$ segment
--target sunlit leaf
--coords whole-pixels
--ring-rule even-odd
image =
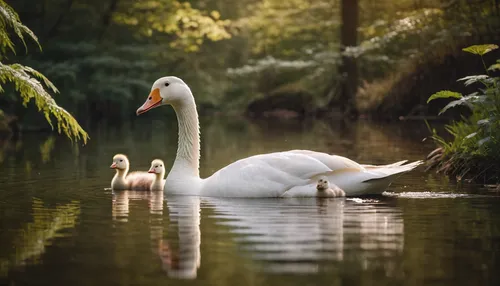
[[[458,106],[465,105],[470,108],[472,109],[473,107],[471,103],[471,102],[475,102],[480,101],[484,99],[483,96],[472,95],[468,95],[470,96],[467,96],[457,100],[455,100],[447,104],[439,113],[439,115],[445,112],[449,109]]]
[[[464,84],[467,86],[474,83],[479,81],[480,82],[489,79],[489,76],[487,75],[470,75],[472,76],[467,76],[459,79],[456,81],[464,81]]]
[[[492,65],[488,68],[489,71],[500,70],[500,63],[497,63]]]
[[[469,139],[477,135],[477,132],[474,132],[464,137],[464,139]]]
[[[463,96],[461,93],[449,91],[450,90],[445,90],[432,94],[427,101],[427,103],[435,99],[442,98],[462,98]]]
[[[483,45],[476,45],[470,46],[466,48],[462,49],[463,51],[478,55],[482,55],[481,56],[493,50],[498,49],[498,46],[494,44],[485,44]]]
[[[36,77],[41,78],[46,84],[50,88],[57,91],[54,85],[48,79],[32,68],[18,64],[6,65],[0,62],[0,91],[3,84],[10,82],[14,84],[15,90],[19,92],[25,106],[33,99],[38,109],[44,116],[53,129],[52,116],[56,119],[58,133],[63,133],[72,140],[82,140],[85,144],[89,136],[78,123],[74,117],[64,109],[58,105],[42,84]]]
[[[9,34],[8,28],[10,27],[12,30],[21,41],[26,49],[27,48],[24,36],[25,34],[29,36],[38,46],[41,49],[38,39],[36,36],[29,28],[22,24],[18,15],[13,9],[2,0],[0,0],[0,50],[3,51],[8,48],[15,53],[14,46]]]
[[[484,138],[483,138],[478,141],[478,146],[481,146],[486,143],[490,141],[491,139],[491,137],[489,136]]]
[[[219,12],[214,10],[213,12],[212,10],[210,14],[212,17],[213,18],[217,20],[220,18],[220,14]]]
[[[490,120],[488,119],[481,119],[483,120],[479,120],[478,119],[477,124],[481,126],[482,125],[488,125],[490,124]]]
[[[3,85],[9,83],[13,84],[14,88],[19,94],[22,100],[22,103],[25,107],[29,101],[33,100],[38,109],[43,115],[53,129],[52,117],[56,119],[58,133],[63,133],[72,140],[82,140],[86,143],[88,136],[73,116],[64,109],[57,105],[55,101],[46,89],[58,92],[57,88],[52,83],[52,82],[41,73],[30,67],[15,63],[13,64],[5,64],[0,61],[0,92],[3,92]],[[10,38],[9,31],[13,31],[26,47],[24,36],[26,34],[38,44],[41,50],[37,37],[31,30],[22,24],[17,13],[8,5],[2,0],[0,0],[0,60],[2,59],[6,49],[9,48],[14,52],[14,44]]]

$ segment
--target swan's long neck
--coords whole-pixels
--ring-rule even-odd
[[[178,148],[176,157],[172,171],[178,171],[185,175],[190,175],[199,178],[200,141],[199,128],[199,121],[194,98],[192,99],[177,105],[172,105],[176,113],[178,122]]]

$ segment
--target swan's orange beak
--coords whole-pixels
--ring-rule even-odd
[[[113,162],[110,167],[112,169],[116,169],[117,167],[116,163]]]
[[[139,115],[148,111],[158,106],[162,103],[162,97],[160,96],[160,92],[158,88],[152,90],[146,101],[142,106],[137,109],[136,114]]]

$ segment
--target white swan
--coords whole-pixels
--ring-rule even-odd
[[[206,179],[200,179],[199,174],[200,142],[198,115],[194,98],[189,87],[180,79],[172,76],[168,76],[156,80],[146,101],[137,111],[137,116],[159,106],[169,104],[174,108],[178,120],[179,132],[178,150],[175,161],[165,183],[164,191],[171,194],[196,195],[218,197],[251,197],[316,196],[316,184],[320,176],[326,176],[328,180],[343,189],[348,196],[370,194],[381,194],[399,174],[410,171],[423,162],[419,161],[404,165],[405,161],[398,162],[393,164],[380,166],[368,165],[364,166],[344,157],[306,150],[296,150],[258,155],[239,160],[221,169]]]
[[[345,196],[345,192],[337,186],[333,184],[330,184],[327,177],[326,176],[322,176],[318,181],[316,186],[317,192],[317,197],[343,197]]]

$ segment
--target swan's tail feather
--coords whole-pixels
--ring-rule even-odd
[[[373,177],[362,182],[368,182],[376,180],[384,179],[410,171],[414,169],[423,163],[422,159],[414,162],[405,165],[401,165],[403,161],[397,162],[393,164],[388,165],[380,166],[376,168],[368,168],[367,170],[375,175],[374,179]]]
[[[363,167],[367,169],[378,168],[385,167],[400,166],[409,161],[407,160],[404,160],[400,161],[386,165],[362,165]]]

